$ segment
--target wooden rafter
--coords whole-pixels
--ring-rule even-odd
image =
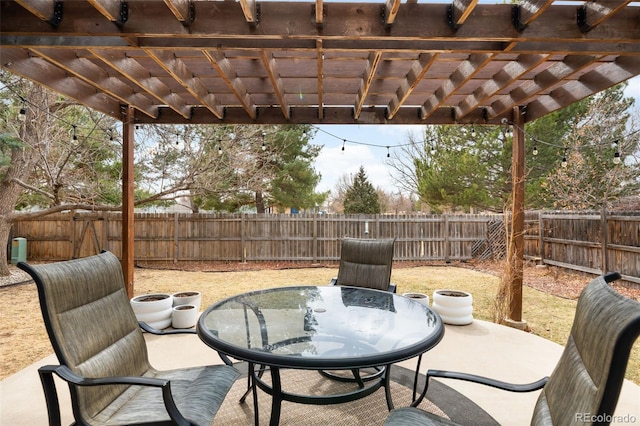
[[[456,69],[449,79],[445,80],[443,84],[425,101],[420,110],[420,115],[423,120],[427,118],[466,82],[482,69],[491,59],[494,56],[491,54],[473,54]],[[453,117],[454,122],[457,117]]]
[[[531,22],[537,18],[551,6],[554,0],[525,0],[514,6],[514,15],[513,17],[515,29],[522,30],[528,26]]]
[[[632,1],[630,0],[609,0],[606,2],[586,1],[584,5],[578,9],[578,25],[581,29],[581,30],[586,32],[591,30],[604,22],[620,11]]]
[[[153,118],[158,117],[158,107],[144,94],[135,92],[132,87],[126,84],[119,79],[111,78],[107,72],[91,61],[85,58],[78,57],[74,52],[58,49],[30,49],[34,54],[43,58],[75,77],[113,97],[125,105],[132,105],[139,111]]]
[[[478,88],[462,102],[456,108],[456,119],[464,118],[468,114],[476,107],[484,101],[497,93],[514,82],[525,73],[530,71],[535,67],[541,64],[549,55],[532,55],[524,54],[519,56],[516,60],[508,63],[499,71]]]
[[[315,0],[314,15],[315,23],[318,27],[322,27],[324,23],[324,11],[323,0]]]
[[[127,57],[124,53],[111,50],[90,49],[91,53],[98,58],[125,77],[144,89],[150,95],[154,97],[178,113],[184,118],[188,119],[191,113],[190,109],[184,100],[178,95],[174,93],[159,79],[150,75],[147,69],[133,58]]]
[[[123,7],[127,7],[126,4],[119,0],[86,0],[111,22],[123,23],[124,20],[122,15],[123,13]],[[70,8],[69,6],[66,8]]]
[[[290,117],[290,112],[288,103],[285,96],[284,86],[280,77],[276,61],[273,56],[273,53],[264,51],[260,53],[260,57],[269,77],[271,83],[274,90],[274,93],[277,98],[284,116],[288,120]]]
[[[42,0],[38,1],[22,0],[17,0],[16,3],[20,4],[24,8],[34,15],[39,19],[43,21],[50,21],[55,13],[55,0]]]
[[[256,25],[258,21],[256,2],[255,0],[239,0],[240,5],[241,7],[247,23],[248,23],[252,26]]]
[[[317,81],[318,103],[318,118],[323,120],[324,116],[324,104],[323,100],[324,84],[324,55],[322,43],[322,40],[316,40],[316,53],[317,57],[316,61],[317,65]]]
[[[386,0],[385,5],[384,15],[384,19],[385,25],[390,26],[394,23],[401,5],[401,0]]]
[[[35,79],[45,86],[52,90],[102,113],[115,117],[120,115],[120,103],[107,95],[96,91],[95,87],[88,84],[81,80],[70,76],[63,70],[41,58],[33,57],[25,50],[19,49],[7,49],[2,51],[3,66],[15,74],[31,79]]]
[[[190,0],[164,0],[165,3],[177,19],[185,25],[190,25],[195,18],[194,14],[195,8]]]
[[[226,84],[233,92],[249,116],[253,119],[255,119],[257,115],[256,105],[252,100],[244,84],[237,74],[233,66],[227,57],[222,52],[214,51],[204,51],[205,56],[209,59],[212,65],[218,72]]]
[[[360,87],[357,96],[354,108],[354,118],[359,118],[363,106],[372,83],[374,77],[382,56],[382,51],[370,52],[363,74],[363,77],[360,82]]]
[[[614,85],[619,81],[624,80],[640,73],[640,57],[636,56],[625,57],[620,58],[613,62],[604,63],[596,68],[582,75],[579,79],[569,81],[561,85],[547,95],[538,96],[534,101],[528,104],[527,111],[527,119],[534,119],[542,116],[561,107],[568,102],[575,102],[588,96],[595,90],[600,91],[604,90]]]
[[[447,19],[449,25],[453,30],[457,29],[464,24],[476,6],[479,0],[453,0],[453,3],[449,7],[447,13],[448,14]]]
[[[209,92],[205,84],[203,84],[200,78],[195,77],[193,73],[183,61],[177,58],[171,52],[147,49],[146,53],[158,63],[162,68],[185,88],[190,93],[217,118],[222,119],[224,115],[224,108],[218,101],[215,95]]]
[[[402,105],[433,64],[438,54],[428,54],[424,53],[419,55],[418,59],[414,61],[409,72],[401,82],[400,86],[397,89],[394,96],[387,107],[387,115],[390,119],[394,117]]]
[[[508,94],[500,97],[487,108],[487,116],[490,118],[499,116],[516,105],[524,104],[535,97],[539,93],[553,87],[558,84],[564,79],[569,78],[597,61],[598,57],[589,55],[576,55],[566,57],[562,62],[558,62],[539,74],[532,80],[530,80],[519,86]]]
[[[585,83],[582,76],[611,63],[620,64],[640,56],[640,6],[634,1],[581,2],[582,7],[551,0],[519,0],[519,6],[462,0],[434,2],[376,0],[372,2],[234,1],[152,0],[77,0],[64,2],[52,0],[4,0],[0,2],[0,67],[18,67],[20,75],[48,86],[57,86],[64,94],[120,118],[119,111],[111,105],[132,105],[138,122],[187,123],[392,123],[407,124],[478,123],[497,124],[517,106],[528,112],[526,120],[568,105],[575,98],[562,91],[579,78],[586,85],[576,87],[576,96],[594,94],[601,85]],[[613,68],[602,84],[616,84],[638,74]],[[578,23],[579,12],[590,29],[595,25],[598,29],[586,32]],[[67,82],[52,81],[42,67],[52,70],[50,76],[64,76]],[[471,59],[489,58],[485,66],[473,67]],[[81,82],[75,90],[68,82]]]

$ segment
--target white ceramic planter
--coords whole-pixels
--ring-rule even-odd
[[[156,294],[146,294],[138,296],[131,299],[130,303],[138,321],[146,322],[150,326],[157,329],[163,329],[171,326],[172,316],[172,309],[173,301],[171,294],[158,293]]]
[[[198,308],[194,305],[180,305],[172,308],[172,327],[178,329],[184,329],[194,327],[196,324],[198,316]]]
[[[197,311],[201,310],[200,309],[201,303],[201,293],[196,291],[188,291],[184,292],[173,293],[173,307],[184,305],[194,305]]]
[[[443,290],[434,290],[433,297],[433,302],[432,309],[440,315],[444,324],[459,325],[465,325],[470,324],[473,320],[473,298],[471,294],[463,291],[453,290]]]
[[[429,296],[425,294],[421,293],[414,293],[408,292],[410,293],[404,293],[403,296],[414,300],[426,306],[429,306]]]

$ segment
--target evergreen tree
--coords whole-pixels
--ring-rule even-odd
[[[542,195],[549,205],[555,208],[568,209],[599,209],[607,206],[610,202],[625,196],[637,194],[640,189],[640,164],[637,159],[640,152],[640,131],[631,129],[629,111],[635,101],[631,98],[625,98],[623,93],[624,85],[618,85],[587,99],[587,108],[578,115],[574,121],[574,126],[563,141],[562,146],[554,145],[555,150],[560,151],[556,158],[555,167],[549,171],[542,185]]]
[[[355,213],[368,214],[380,214],[380,204],[378,194],[373,186],[368,180],[363,166],[360,166],[359,170],[353,180],[353,183],[346,193],[344,203],[344,213],[351,214]]]

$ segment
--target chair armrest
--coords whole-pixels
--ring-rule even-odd
[[[544,387],[549,377],[544,377],[541,379],[531,383],[523,384],[514,384],[476,375],[457,372],[438,370],[428,370],[427,373],[427,382],[430,377],[435,377],[461,380],[480,384],[512,392],[528,392],[538,390]]]
[[[196,334],[196,330],[192,328],[190,329],[179,329],[163,330],[157,329],[148,325],[147,323],[142,321],[138,321],[139,326],[145,331],[155,335],[160,335],[183,334]]]
[[[60,416],[59,403],[53,379],[54,373],[65,381],[80,386],[95,386],[119,384],[158,387],[162,388],[163,401],[166,409],[170,417],[177,425],[184,426],[188,426],[191,424],[179,411],[172,396],[170,380],[147,377],[133,376],[119,376],[99,378],[86,378],[78,375],[72,371],[65,365],[47,365],[38,369],[45,391],[45,395],[49,416],[49,424],[59,426],[60,424]]]
[[[397,291],[397,285],[394,283],[390,283],[387,291],[395,294]]]
[[[335,278],[332,278],[328,285],[330,286],[334,286],[337,285],[337,277],[333,277]]]

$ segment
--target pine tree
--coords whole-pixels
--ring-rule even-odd
[[[358,173],[354,178],[352,184],[347,191],[344,202],[344,212],[348,214],[356,213],[367,214],[379,214],[381,209],[378,195],[374,187],[368,180],[363,166],[360,166]]]

